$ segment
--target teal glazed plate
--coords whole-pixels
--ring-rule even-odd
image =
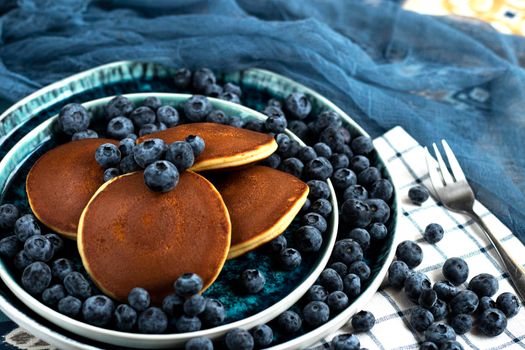
[[[121,61],[100,66],[78,74],[52,84],[34,93],[15,104],[0,116],[0,158],[4,156],[18,141],[41,123],[55,115],[64,104],[72,102],[84,102],[111,95],[138,92],[178,92],[173,83],[173,78],[176,68],[168,67],[160,64],[128,61]],[[243,88],[243,104],[255,110],[261,110],[265,102],[270,98],[284,99],[290,92],[301,91],[309,96],[313,106],[312,114],[325,110],[333,110],[341,116],[344,125],[354,137],[368,134],[343,111],[321,95],[310,89],[294,81],[272,72],[259,69],[248,69],[219,76],[219,83],[234,82]],[[392,214],[388,223],[389,235],[382,246],[374,252],[374,258],[369,262],[372,272],[370,279],[363,287],[363,293],[343,312],[323,325],[313,330],[303,329],[291,339],[276,332],[274,349],[290,349],[305,348],[332,333],[345,324],[354,313],[364,308],[379,287],[393,258],[395,250],[397,220],[400,208],[398,195],[396,190],[392,202]],[[60,329],[40,316],[20,302],[5,286],[0,285],[0,309],[16,322],[46,341],[62,348],[77,348],[78,344],[84,344],[86,348],[114,348],[109,345],[105,345]],[[379,154],[374,153],[374,157],[386,178],[391,178]]]
[[[96,327],[63,315],[43,304],[28,293],[19,285],[15,270],[9,262],[0,261],[0,276],[8,288],[24,303],[42,317],[71,332],[91,339],[121,346],[147,348],[169,348],[182,345],[191,338],[201,336],[216,338],[234,328],[249,328],[270,321],[298,301],[315,281],[328,261],[336,238],[338,223],[338,214],[336,209],[329,219],[329,228],[325,234],[323,245],[320,251],[314,255],[304,255],[302,265],[293,271],[281,271],[270,256],[262,252],[263,247],[226,262],[217,280],[205,291],[204,296],[218,299],[225,305],[227,312],[226,324],[221,326],[196,332],[155,335],[122,332]],[[3,190],[3,202],[14,203],[26,212],[30,212],[25,191],[25,179],[29,170],[37,159],[44,153],[57,145],[59,141],[54,132],[57,116],[46,120],[23,137],[0,162],[0,186]],[[257,267],[266,278],[265,288],[261,292],[254,295],[243,295],[236,292],[236,284],[238,277],[243,270]],[[265,116],[246,107],[218,99],[210,99],[214,108],[221,109],[228,115],[236,115],[245,120],[256,119],[265,120]],[[158,96],[164,104],[178,106],[192,96],[187,94],[149,93],[124,95],[139,106],[147,97]],[[82,104],[91,112],[94,121],[102,119],[104,107],[112,97],[107,97]],[[69,257],[80,267],[81,262],[74,242],[65,242]],[[284,233],[291,240],[290,234],[299,224],[297,218]],[[337,208],[334,189],[330,187],[333,208]],[[288,132],[290,136],[301,142],[292,133]]]

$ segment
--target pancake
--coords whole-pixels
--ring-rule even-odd
[[[228,212],[220,195],[210,182],[196,173],[186,171],[181,174],[177,188],[165,193],[152,192],[145,185],[142,171],[121,176],[109,181],[99,188],[84,210],[80,219],[77,243],[83,264],[92,279],[103,292],[121,301],[125,301],[130,290],[134,287],[141,287],[147,289],[156,303],[161,302],[163,297],[173,292],[173,283],[182,273],[193,272],[202,276],[205,289],[212,284],[221,270],[229,251],[231,236],[231,226]]]
[[[306,200],[309,190],[308,186],[299,179],[287,173],[264,166],[256,165],[241,170],[214,174],[212,181],[221,195],[228,209],[232,225],[232,241],[229,253],[228,259],[234,258],[254,249],[280,235],[289,225],[300,210]]]
[[[26,190],[30,206],[36,217],[45,225],[57,232],[69,238],[75,239],[77,232],[79,219],[84,208],[92,196],[103,183],[104,169],[95,161],[95,151],[102,143],[118,143],[114,140],[106,139],[84,139],[63,144],[47,152],[36,161],[29,173],[26,180]]]
[[[204,151],[197,157],[191,170],[196,171],[230,168],[236,167],[257,162],[268,157],[277,150],[277,143],[270,135],[240,128],[214,123],[193,123],[191,124],[184,124],[158,132],[140,137],[136,142],[139,143],[150,138],[159,138],[163,140],[168,144],[177,141],[182,141],[189,135],[198,135],[204,139],[206,145]]]

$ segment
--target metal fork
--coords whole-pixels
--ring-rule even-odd
[[[436,144],[434,142],[433,147],[437,160],[437,166],[427,147],[425,147],[426,161],[431,182],[438,198],[446,208],[453,211],[463,213],[471,217],[481,228],[487,238],[498,254],[505,268],[508,272],[516,291],[524,302],[525,300],[525,270],[510,254],[498,240],[486,225],[483,220],[473,209],[475,198],[474,193],[469,184],[454,154],[446,141],[442,139],[442,144],[452,172],[451,175],[444,160]]]

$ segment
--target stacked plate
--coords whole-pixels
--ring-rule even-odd
[[[286,276],[287,283],[276,284],[269,288],[273,293],[252,297],[249,301],[231,294],[219,277],[215,287],[206,292],[213,297],[226,299],[229,307],[228,323],[222,326],[197,332],[182,334],[146,335],[113,331],[100,328],[66,317],[47,307],[24,291],[10,273],[9,267],[0,261],[0,276],[3,282],[0,286],[0,308],[6,315],[38,337],[61,348],[110,348],[114,347],[169,348],[180,346],[191,337],[200,336],[218,337],[234,327],[249,328],[269,321],[294,305],[315,281],[328,262],[337,235],[338,215],[334,212],[329,224],[330,228],[319,254],[306,261],[297,272]],[[90,70],[60,81],[38,91],[14,105],[0,117],[0,182],[3,200],[23,202],[25,175],[36,158],[44,151],[55,146],[51,135],[54,116],[64,104],[78,102],[95,111],[105,100],[101,98],[118,94],[128,94],[131,99],[139,102],[148,96],[159,96],[164,102],[174,104],[188,97],[179,94],[163,93],[176,91],[173,85],[174,69],[151,63],[129,62],[118,62]],[[344,125],[354,137],[368,134],[342,111],[322,96],[295,82],[271,72],[255,69],[251,69],[222,76],[223,82],[233,82],[242,88],[245,107],[218,100],[213,100],[214,106],[244,118],[265,118],[256,110],[261,110],[268,99],[275,98],[283,99],[296,90],[305,93],[312,103],[312,114],[331,109],[342,117]],[[387,224],[390,234],[369,263],[372,273],[360,296],[345,310],[320,327],[312,330],[305,329],[292,338],[277,334],[275,349],[293,349],[307,346],[344,325],[353,314],[362,308],[379,287],[394,253],[393,246],[397,216],[397,197],[394,193],[392,217]],[[232,271],[246,269],[250,261],[264,259],[255,252],[250,256],[231,260],[224,268]],[[275,274],[275,282],[283,279],[278,272],[269,269],[266,273]],[[374,153],[375,161],[384,169],[384,164],[378,155]],[[332,195],[334,208],[338,207]],[[235,307],[235,305],[249,305],[246,307]],[[388,178],[386,169],[382,172]]]

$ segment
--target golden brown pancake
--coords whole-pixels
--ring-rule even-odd
[[[95,151],[102,143],[111,143],[116,144],[116,140],[104,139],[85,139],[70,142],[52,149],[39,158],[33,166],[26,179],[26,190],[31,208],[37,218],[44,224],[59,233],[73,239],[76,237],[79,219],[84,208],[92,196],[103,183],[103,177],[104,169],[95,161]]]
[[[101,290],[118,300],[124,301],[132,287],[142,287],[149,291],[154,302],[160,302],[164,296],[173,292],[172,285],[176,278],[187,272],[194,272],[202,277],[205,289],[212,284],[220,272],[228,254],[231,238],[231,226],[229,216],[222,198],[210,182],[196,173],[185,171],[180,176],[179,184],[174,189],[166,193],[151,192],[145,185],[142,171],[117,177],[101,186],[84,210],[80,220],[77,243],[84,267]]]
[[[214,123],[195,123],[191,124],[183,124],[176,127],[140,137],[136,142],[139,143],[150,138],[159,138],[163,140],[168,144],[177,141],[182,141],[189,135],[198,135],[204,139],[205,143],[205,149],[196,159],[194,164],[191,170],[197,171],[230,168],[253,163],[268,157],[277,149],[277,144],[273,137],[266,134],[240,128]]]
[[[232,225],[232,241],[228,258],[233,258],[252,250],[276,237],[286,229],[302,207],[307,197],[309,190],[308,186],[299,179],[287,173],[264,166],[257,165],[231,172],[217,173],[212,181],[221,195],[228,209]]]

